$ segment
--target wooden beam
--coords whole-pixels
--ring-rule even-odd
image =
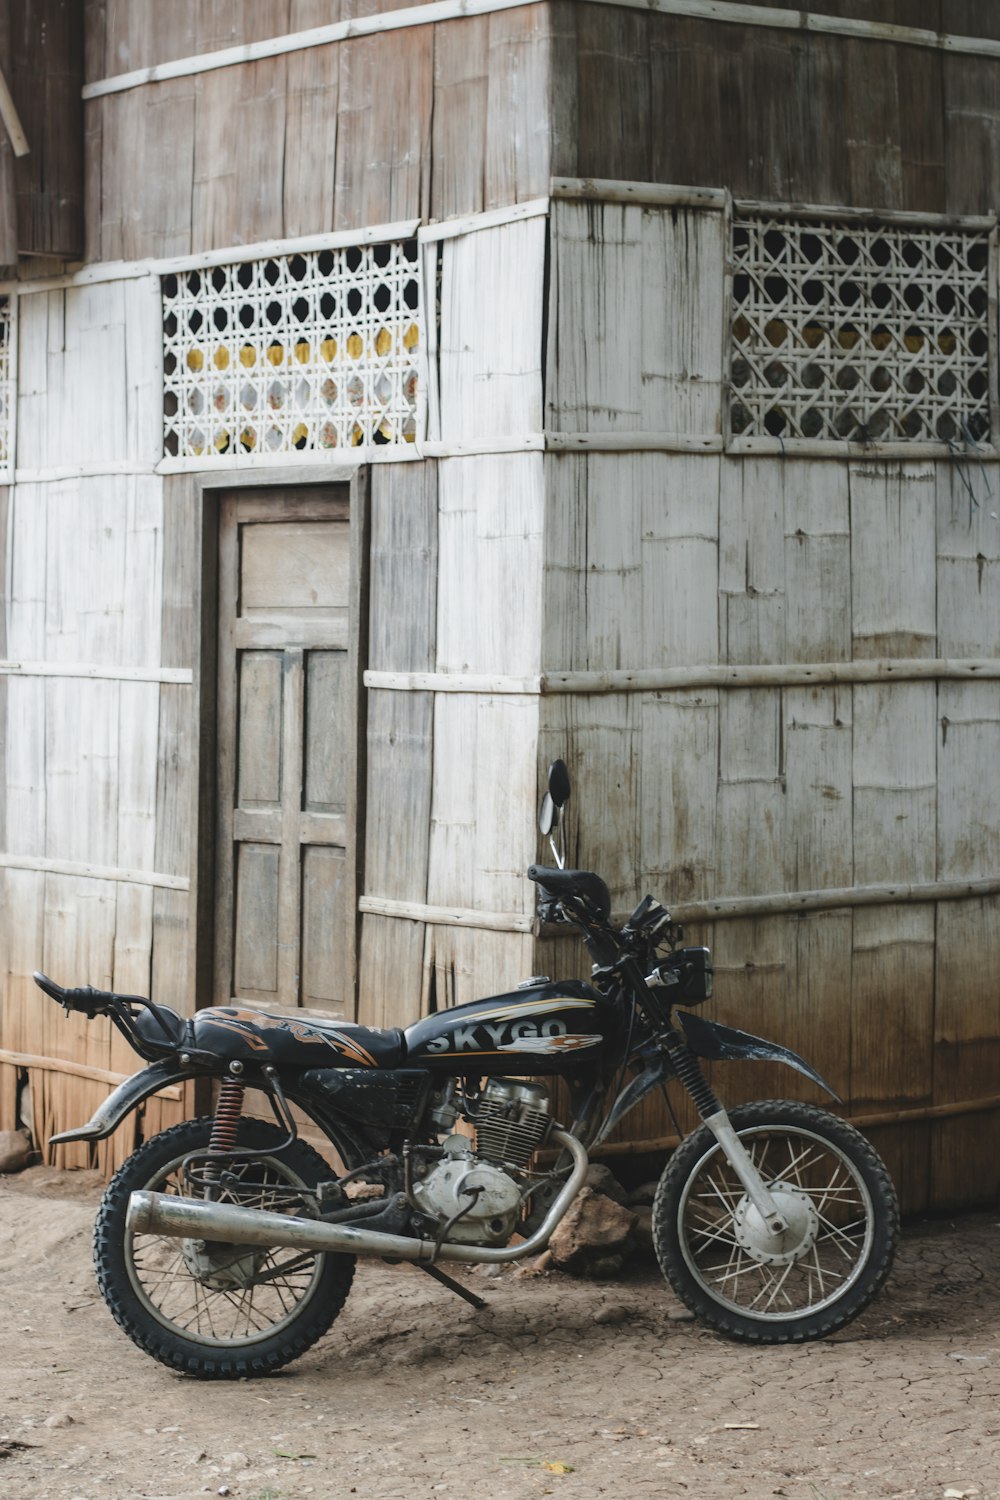
[[[661,452],[718,454],[724,451],[725,443],[721,434],[691,435],[671,433],[631,431],[603,432],[571,432],[548,429],[544,432],[542,445],[545,450],[555,452]],[[945,452],[944,445],[937,445]]]
[[[53,1072],[108,1084],[115,1087],[127,1081],[133,1075],[119,1073],[95,1066],[52,1057],[0,1049],[0,1063],[24,1069]],[[168,1085],[159,1091],[157,1097],[180,1100],[182,1096],[180,1086]]]
[[[891,884],[805,891],[670,904],[672,918],[686,924],[745,919],[879,905],[897,905],[948,900],[976,900],[1000,895],[1000,878],[980,880]],[[462,927],[490,931],[513,933],[535,931],[535,918],[518,913],[498,913],[393,900],[376,894],[366,894],[359,899],[359,912],[433,925]],[[566,938],[566,927],[562,924],[544,924],[539,931],[543,938]],[[625,922],[627,913],[615,913],[612,919],[617,926]]]
[[[1000,678],[1000,658],[966,659],[905,658],[877,658],[852,661],[758,665],[712,665],[673,668],[545,673],[540,677],[542,695],[648,692],[705,688],[725,689],[798,687],[914,681],[967,680],[995,680]]]
[[[788,915],[839,909],[958,900],[980,900],[1000,895],[1000,878],[987,878],[975,880],[885,884],[781,893],[742,897],[725,897],[698,902],[670,903],[671,916],[676,920],[686,924],[758,918],[763,916]],[[544,937],[565,936],[565,926],[547,923],[541,932]],[[627,913],[618,913],[611,919],[619,925],[626,920]]]
[[[533,928],[533,918],[519,913],[499,913],[456,908],[447,908],[415,902],[398,901],[377,896],[365,895],[360,898],[359,907],[361,913],[392,917],[434,925],[463,927],[487,931],[530,933]]]
[[[1000,878],[986,878],[977,880],[887,884],[826,889],[743,897],[722,898],[701,902],[682,903],[671,907],[672,915],[679,921],[689,923],[829,910],[838,908],[968,899],[980,899],[1000,895]]]
[[[136,682],[152,682],[188,685],[193,682],[193,671],[188,668],[151,667],[147,668],[81,663],[0,660],[0,676],[47,677]]]
[[[423,691],[507,695],[537,695],[541,690],[542,679],[538,676],[519,677],[481,674],[468,674],[432,672],[396,672],[369,670],[364,673],[364,686],[371,688],[401,691]]]
[[[845,1116],[847,1122],[864,1132],[881,1126],[916,1124],[1000,1110],[1000,1094],[983,1098],[915,1108]],[[674,1150],[680,1143],[681,1138],[674,1133],[649,1140],[602,1143],[591,1151],[592,1159]],[[555,1153],[540,1153],[541,1159],[554,1159]]]
[[[673,207],[678,206],[725,211],[730,203],[727,189],[694,187],[683,185],[667,185],[642,181],[626,181],[611,179],[555,177],[550,180],[550,197],[560,199],[621,203],[633,203],[645,206]]]
[[[110,881],[182,891],[188,891],[190,883],[187,877],[79,862],[0,852],[0,868],[13,869]]]
[[[207,269],[246,261],[282,257],[300,253],[357,246],[411,238],[416,235],[420,221],[411,219],[349,230],[329,231],[300,237],[232,245],[191,255],[133,261],[112,261],[92,263],[59,276],[43,277],[29,281],[11,281],[0,283],[0,291],[27,295],[74,287],[88,286],[107,281],[117,281]]]
[[[710,689],[789,688],[913,681],[967,681],[1000,679],[1000,659],[877,658],[854,661],[763,665],[715,665],[627,670],[551,672],[522,677],[438,672],[400,672],[369,670],[364,675],[365,687],[388,691],[530,695],[597,695]]]
[[[421,228],[417,234],[421,242],[435,242],[498,226],[531,218],[545,216],[549,210],[549,198],[543,197],[521,203],[433,222]]]
[[[15,156],[19,158],[29,154],[30,148],[18,115],[11,92],[1,69],[0,71],[0,116],[6,129]]]

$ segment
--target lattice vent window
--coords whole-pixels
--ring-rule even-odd
[[[417,242],[412,240],[294,254],[172,274],[162,277],[164,356],[164,448],[170,457],[207,459],[235,454],[289,454],[357,446],[410,444],[417,438],[420,342]]]
[[[988,306],[989,236],[984,232],[868,226],[845,222],[785,220],[749,215],[734,219],[732,243],[733,280],[729,426],[733,436],[868,442],[929,441],[961,446],[990,439],[990,378]]]
[[[12,299],[0,296],[0,480],[9,481],[12,476],[15,389],[14,391],[14,340]]]

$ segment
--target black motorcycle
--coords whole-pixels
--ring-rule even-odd
[[[773,1344],[817,1339],[843,1326],[867,1305],[888,1276],[899,1228],[891,1178],[871,1145],[850,1125],[811,1104],[766,1101],[724,1110],[703,1073],[699,1059],[761,1059],[784,1062],[827,1089],[821,1077],[792,1051],[682,1009],[710,998],[710,951],[680,946],[683,935],[662,905],[647,895],[621,928],[611,924],[609,890],[596,873],[566,869],[554,835],[571,786],[560,760],[551,769],[540,821],[557,863],[530,867],[542,920],[575,925],[593,959],[592,983],[533,977],[513,991],[427,1016],[401,1031],[222,1005],[186,1018],[143,997],[60,987],[39,973],[35,982],[69,1011],[108,1016],[148,1064],[111,1094],[87,1125],[52,1139],[89,1142],[108,1136],[145,1098],[188,1079],[216,1081],[215,1113],[176,1125],[142,1144],[118,1171],[105,1194],[95,1227],[95,1264],[101,1292],[120,1327],[146,1352],[173,1368],[207,1379],[264,1375],[302,1354],[327,1331],[348,1297],[357,1254],[414,1263],[478,1306],[482,1301],[441,1269],[449,1263],[515,1263],[542,1251],[584,1184],[592,1151],[640,1100],[673,1079],[687,1090],[703,1122],[669,1157],[652,1208],[659,1266],[681,1299],[705,1324],[737,1340]],[[543,1076],[562,1078],[571,1118],[564,1127],[552,1115]],[[310,1117],[329,1145],[326,1157],[299,1137],[293,1105]],[[266,1097],[274,1122],[244,1113],[248,1089]]]

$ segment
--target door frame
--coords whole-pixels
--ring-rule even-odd
[[[348,704],[356,727],[348,742],[353,752],[347,778],[346,878],[354,917],[347,924],[347,990],[355,1019],[358,1005],[359,900],[363,887],[366,773],[366,697],[362,683],[368,657],[370,530],[370,466],[343,462],[311,465],[306,474],[301,467],[281,466],[197,475],[196,483],[200,521],[200,577],[194,580],[197,603],[197,815],[196,819],[194,992],[196,1010],[214,1004],[216,948],[216,890],[219,818],[217,760],[218,657],[220,624],[219,545],[222,503],[227,495],[257,488],[280,488],[291,492],[291,498],[308,499],[311,491],[346,484],[348,493],[350,587],[348,641]]]

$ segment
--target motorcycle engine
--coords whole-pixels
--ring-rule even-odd
[[[543,1087],[507,1079],[489,1079],[480,1094],[473,1117],[476,1130],[475,1141],[459,1133],[447,1135],[443,1143],[444,1158],[413,1179],[413,1198],[423,1213],[448,1227],[447,1239],[464,1243],[505,1244],[518,1225],[523,1195],[522,1176],[535,1150],[541,1145],[551,1126],[547,1093]]]

